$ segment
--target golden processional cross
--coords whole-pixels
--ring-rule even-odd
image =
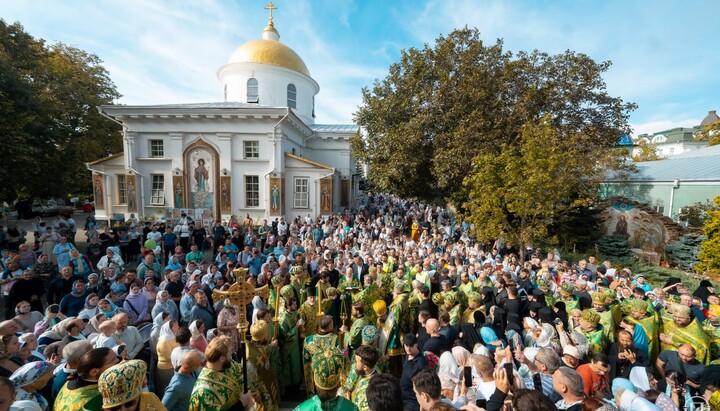
[[[251,303],[253,298],[256,296],[267,299],[269,296],[269,290],[267,285],[259,288],[254,287],[245,281],[248,270],[247,268],[240,268],[232,270],[237,280],[228,290],[224,291],[215,289],[212,294],[214,302],[224,299],[228,299],[231,304],[235,305],[239,321],[237,325],[241,338],[241,348],[240,348],[243,367],[243,377],[244,391],[247,392],[246,339],[246,335],[250,324],[247,318],[247,305]]]

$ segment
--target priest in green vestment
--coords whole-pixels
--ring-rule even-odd
[[[271,359],[266,347],[270,344],[269,333],[269,324],[263,320],[258,320],[250,327],[251,341],[246,345],[247,349],[247,359],[249,363],[253,365],[257,373],[256,385],[261,388],[259,391],[263,397],[262,401],[265,411],[277,411],[279,408],[280,399],[277,378],[273,370]]]
[[[588,350],[587,357],[590,358],[597,354],[602,354],[605,352],[607,345],[602,325],[600,323],[600,316],[594,310],[588,309],[584,309],[582,313],[579,323],[578,331],[588,339]]]
[[[280,350],[281,361],[280,388],[282,393],[289,386],[293,386],[299,384],[302,379],[302,368],[298,329],[302,324],[297,313],[297,302],[292,296],[294,291],[291,286],[287,285],[280,290],[285,303],[285,309],[281,314],[279,318],[279,333],[278,337]]]
[[[368,320],[365,316],[364,312],[364,303],[361,301],[357,301],[352,305],[351,312],[352,323],[349,331],[344,336],[345,339],[344,344],[348,351],[348,358],[353,358],[354,352],[362,343],[362,331],[365,326],[369,324]],[[341,330],[345,333],[345,327]]]
[[[648,347],[647,351],[648,357],[653,365],[659,354],[660,342],[658,334],[659,326],[659,317],[655,312],[649,313],[649,304],[647,301],[635,299],[630,305],[630,315],[625,317],[625,322],[635,325],[636,328],[641,327],[648,341]],[[634,330],[633,335],[635,342],[637,348],[642,349],[641,345],[637,337]]]
[[[697,360],[708,366],[712,360],[711,355],[711,338],[703,329],[697,319],[692,317],[690,307],[678,303],[671,306],[671,320],[665,320],[663,324],[663,332],[659,336],[661,343],[661,350],[672,350],[677,351],[678,347],[683,344],[687,344],[695,348]]]
[[[295,408],[295,411],[358,411],[357,406],[350,401],[336,394],[340,388],[341,376],[344,362],[342,353],[336,349],[329,349],[318,353],[312,358],[313,380],[317,394],[305,401]]]
[[[605,338],[610,344],[614,343],[616,326],[613,313],[607,306],[608,302],[606,293],[602,292],[595,292],[591,294],[593,308],[600,317],[600,323],[603,327]]]
[[[310,335],[305,338],[303,348],[303,366],[306,385],[306,389],[308,393],[314,393],[312,384],[308,383],[313,380],[312,358],[316,354],[331,349],[338,349],[339,345],[339,337],[333,333],[334,324],[331,316],[325,315],[318,320],[318,324],[319,330],[317,334]]]
[[[369,381],[376,372],[376,366],[378,359],[378,353],[372,346],[360,346],[353,357],[355,370],[359,377],[352,388],[350,394],[351,401],[358,407],[359,411],[371,411],[367,399],[366,393]]]

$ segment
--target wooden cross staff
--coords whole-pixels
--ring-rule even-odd
[[[218,301],[224,299],[228,299],[233,305],[237,306],[237,312],[239,321],[237,327],[240,332],[241,338],[241,353],[243,368],[243,379],[244,391],[247,392],[247,382],[246,335],[248,329],[250,325],[246,315],[247,305],[251,303],[253,298],[257,296],[268,298],[269,294],[269,289],[267,285],[257,289],[245,281],[245,277],[247,273],[247,269],[240,268],[233,270],[233,274],[236,276],[237,280],[227,291],[213,290],[213,300]]]

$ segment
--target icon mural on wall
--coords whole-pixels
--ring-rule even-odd
[[[95,174],[93,177],[93,190],[95,206],[96,209],[104,209],[104,198],[103,179],[101,175]]]
[[[340,206],[344,207],[348,207],[349,206],[349,202],[350,194],[349,196],[350,188],[350,180],[344,179],[340,181]]]
[[[215,177],[216,169],[215,158],[212,152],[206,147],[198,147],[188,152],[187,159],[186,169],[191,171],[187,175],[189,192],[189,208],[196,209],[201,209],[214,210],[215,196]]]
[[[625,201],[616,201],[604,211],[603,216],[606,223],[606,234],[618,235],[626,238],[631,248],[647,251],[659,251],[667,242],[669,237],[667,231],[661,222],[646,211],[637,207],[633,204]]]
[[[173,202],[174,208],[184,208],[184,197],[183,176],[181,175],[179,176],[173,176],[172,180],[173,198]]]
[[[320,214],[328,214],[332,212],[333,194],[332,190],[333,188],[333,180],[330,178],[325,178],[320,180]]]
[[[273,173],[269,180],[270,215],[274,216],[282,214],[282,199],[283,179],[281,179],[277,173]]]
[[[137,194],[136,175],[126,175],[126,191],[127,211],[131,213],[137,212]]]
[[[227,214],[232,213],[232,209],[231,176],[221,176],[220,179],[220,208],[221,212]]]

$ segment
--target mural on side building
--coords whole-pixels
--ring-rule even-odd
[[[187,157],[186,169],[191,171],[188,176],[189,198],[190,201],[189,208],[196,209],[201,209],[214,210],[215,190],[215,180],[216,166],[213,154],[208,148],[202,147],[197,147],[191,151]]]
[[[221,212],[227,214],[232,213],[232,209],[231,176],[221,176],[220,179],[220,208]]]
[[[93,177],[93,188],[95,207],[97,209],[104,209],[104,200],[103,177],[96,173]]]
[[[331,178],[324,178],[320,180],[320,214],[328,214],[332,212],[333,192],[333,182]]]
[[[137,194],[136,175],[126,175],[126,187],[127,207],[127,211],[131,213],[137,212]]]
[[[183,199],[184,199],[183,192],[183,175],[176,175],[172,177],[173,200],[174,208],[179,209],[183,208],[184,204]]]
[[[282,214],[283,182],[278,173],[273,173],[269,179],[269,187],[270,209],[269,216],[278,216]]]
[[[657,218],[646,211],[636,207],[634,204],[624,201],[614,201],[603,213],[603,217],[606,227],[606,234],[611,235],[619,235],[626,238],[631,248],[647,251],[657,252],[662,250],[669,240],[667,231],[663,223]]]

